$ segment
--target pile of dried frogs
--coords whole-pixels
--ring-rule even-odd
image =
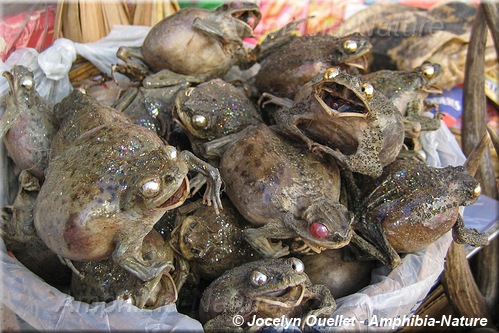
[[[259,8],[253,3],[233,2],[212,10],[185,8],[155,25],[139,48],[120,48],[116,54],[125,61],[112,69],[129,77],[131,82],[118,86],[112,81],[75,91],[54,106],[38,96],[32,73],[20,65],[5,73],[11,91],[2,98],[1,134],[18,184],[17,196],[2,210],[1,233],[9,250],[26,266],[49,283],[86,302],[125,300],[141,308],[153,308],[176,302],[178,309],[201,321],[207,331],[234,330],[232,315],[271,317],[331,316],[336,309],[335,298],[351,294],[368,284],[372,267],[383,264],[392,269],[401,263],[401,255],[420,250],[453,228],[455,241],[480,246],[488,243],[484,235],[465,227],[457,208],[472,204],[480,195],[480,186],[464,166],[429,167],[419,154],[421,131],[435,131],[442,125],[437,109],[433,117],[422,114],[435,106],[424,102],[429,93],[439,91],[438,82],[444,77],[444,84],[455,77],[449,74],[456,66],[426,60],[441,59],[446,47],[418,47],[420,63],[410,62],[411,69],[382,68],[376,56],[377,71],[369,70],[373,50],[388,57],[406,50],[407,38],[380,42],[381,28],[365,18],[362,31],[351,31],[338,37],[331,34],[299,36],[292,33],[298,22],[294,22],[271,34],[254,48],[244,43],[260,20]],[[407,8],[416,24],[424,26],[424,19],[445,22],[445,17],[433,17],[431,12]],[[463,22],[469,25],[475,11],[464,3],[449,3],[445,12],[467,9]],[[460,25],[453,22],[440,28],[447,36],[460,34],[454,28]]]

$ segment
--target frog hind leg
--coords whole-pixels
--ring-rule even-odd
[[[364,221],[360,223],[355,224],[355,232],[353,234],[351,242],[354,246],[352,248],[354,251],[359,250],[363,253],[370,255],[391,269],[393,269],[399,265],[401,260],[399,255],[388,241],[377,223],[368,223]]]
[[[282,245],[282,241],[275,243],[271,242],[271,238],[278,239],[288,239],[298,236],[295,232],[288,228],[282,223],[276,222],[272,222],[258,228],[250,228],[243,230],[243,236],[248,243],[261,255],[265,258],[279,258],[290,254],[288,245]]]
[[[314,303],[313,309],[306,313],[306,314],[303,318],[301,328],[302,331],[316,331],[312,329],[308,330],[306,326],[307,321],[306,318],[311,316],[315,317],[328,318],[336,311],[337,305],[334,298],[329,289],[325,286],[320,284],[316,284],[311,287],[308,287],[306,292],[312,294],[314,298],[319,302]]]
[[[416,103],[409,103],[407,111],[406,120],[410,122],[415,122],[420,124],[421,131],[434,131],[439,129],[441,125],[441,115],[438,111],[438,105],[432,103],[424,102],[423,110],[429,111],[432,107],[436,110],[433,118],[424,115],[419,112],[419,107],[414,104]]]
[[[465,227],[464,221],[460,214],[459,214],[455,224],[453,227],[453,238],[457,243],[462,244],[467,244],[478,247],[488,245],[489,242],[487,236],[483,233],[479,232],[478,230]]]
[[[112,255],[113,261],[143,281],[149,281],[156,277],[163,272],[164,269],[169,268],[173,270],[173,266],[171,262],[167,261],[163,262],[164,261],[144,260],[142,253],[142,243],[143,237],[138,237],[139,241],[133,242],[133,243],[121,241],[117,242],[116,247]]]

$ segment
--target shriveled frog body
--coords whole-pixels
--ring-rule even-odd
[[[345,67],[353,66],[363,68],[367,66],[363,60],[365,55],[369,52],[371,45],[367,38],[356,33],[337,38],[329,35],[313,35],[296,37],[266,57],[261,62],[261,67],[255,78],[255,84],[259,91],[292,99],[303,85],[319,74],[331,67],[341,65]]]
[[[27,170],[42,181],[44,177],[44,172],[48,164],[50,153],[51,141],[55,134],[58,126],[53,114],[53,105],[39,95],[35,88],[33,73],[27,68],[23,66],[15,65],[10,72],[6,71],[2,74],[7,80],[11,91],[0,100],[0,106],[6,107],[0,121],[0,137],[5,145],[8,154],[20,170]]]
[[[211,281],[218,277],[228,270],[247,262],[256,260],[261,258],[243,238],[242,230],[251,226],[237,211],[229,200],[222,200],[224,209],[219,215],[215,214],[213,208],[204,206],[198,201],[188,205],[184,205],[180,210],[182,214],[177,215],[177,225],[171,235],[170,246],[186,260],[188,260],[193,273],[206,280]],[[194,211],[183,213],[190,205]]]
[[[7,250],[13,254],[20,262],[35,274],[53,286],[68,286],[71,279],[71,272],[69,268],[61,262],[57,255],[51,251],[37,235],[35,229],[33,218],[33,214],[36,198],[40,189],[40,182],[36,177],[26,170],[22,170],[19,176],[19,190],[13,203],[2,208],[0,218],[0,234],[5,242]]]
[[[390,99],[404,116],[406,138],[414,138],[414,135],[411,136],[410,123],[418,123],[421,131],[433,131],[439,129],[441,122],[441,118],[437,108],[434,119],[420,114],[436,106],[432,104],[425,103],[425,99],[428,97],[429,93],[441,93],[441,89],[434,86],[435,81],[437,81],[441,73],[441,67],[437,64],[426,62],[420,66],[410,71],[401,71],[383,70],[363,75],[362,79],[372,84],[374,88],[381,92],[389,99]]]
[[[402,116],[393,103],[369,83],[349,74],[340,72],[338,68],[332,68],[327,70],[322,78],[318,78],[303,87],[297,95],[293,106],[280,108],[275,114],[276,124],[280,131],[293,138],[305,142],[310,150],[320,154],[325,153],[331,155],[343,166],[351,171],[373,176],[379,176],[382,171],[382,167],[394,161],[403,145],[404,137],[404,129]]]
[[[339,201],[341,183],[337,164],[331,160],[323,159],[307,150],[299,144],[293,143],[277,134],[265,125],[259,125],[221,139],[230,143],[220,159],[220,171],[226,186],[227,195],[238,210],[255,228],[245,229],[243,233],[246,240],[264,257],[280,257],[289,254],[288,246],[270,241],[274,239],[281,240],[299,238],[315,253],[328,248],[340,248],[350,242],[352,215]],[[205,145],[208,151],[220,145],[216,140]]]
[[[214,282],[205,290],[201,299],[200,310],[200,318],[206,332],[242,332],[248,329],[247,322],[253,320],[253,316],[260,318],[277,318],[284,315],[289,318],[304,318],[309,315],[320,317],[329,317],[336,309],[336,304],[328,289],[321,285],[312,285],[308,277],[304,272],[304,264],[297,258],[281,258],[279,259],[265,259],[245,264],[228,271]],[[242,327],[234,325],[233,318],[237,315],[244,319]]]
[[[133,72],[143,72],[142,78],[145,77],[148,69],[155,73],[172,73],[177,77],[186,76],[186,81],[202,82],[218,77],[222,77],[234,65],[243,66],[250,66],[256,59],[243,44],[243,38],[253,37],[253,29],[259,22],[261,15],[257,5],[250,2],[231,2],[221,6],[214,10],[208,10],[200,8],[184,8],[165,18],[154,26],[147,35],[141,47],[137,48],[123,48],[118,51],[118,56],[125,60],[142,59],[146,66],[135,60],[132,68]],[[120,66],[115,69],[121,72],[126,72],[126,68]]]
[[[201,144],[221,137],[230,134],[235,133],[245,128],[249,125],[256,125],[263,122],[257,109],[244,93],[244,92],[231,84],[219,79],[214,79],[209,81],[187,89],[177,94],[173,116],[176,121],[181,125],[188,135],[194,152],[202,155]]]
[[[36,230],[42,239],[52,251],[69,260],[99,260],[111,256],[115,262],[143,280],[150,280],[159,274],[167,263],[144,259],[142,255],[142,241],[165,212],[181,205],[190,193],[187,172],[194,170],[207,177],[207,187],[204,199],[207,204],[213,204],[216,211],[220,208],[219,190],[221,185],[218,170],[205,163],[187,151],[178,152],[175,148],[164,144],[163,140],[150,130],[132,123],[127,116],[113,109],[102,107],[90,98],[75,92],[61,102],[60,115],[63,120],[61,129],[53,140],[58,143],[56,154],[50,161],[45,181],[37,198],[34,216]]]
[[[170,266],[165,268],[165,270],[152,280],[145,282],[130,273],[109,259],[74,262],[75,266],[84,277],[81,277],[73,273],[73,277],[71,283],[71,294],[76,300],[88,303],[99,302],[110,302],[116,300],[123,300],[132,304],[139,308],[153,309],[167,304],[171,304],[175,302],[177,298],[177,290],[169,271],[173,269],[173,254],[170,248],[166,244],[161,235],[153,229],[144,239],[142,250],[143,256],[151,260],[170,262]]]
[[[452,228],[454,231],[454,237],[457,242],[479,246],[487,244],[487,238],[475,230],[466,228],[458,210],[459,206],[465,206],[473,204],[477,199],[480,193],[479,183],[469,174],[463,166],[448,166],[444,168],[437,168],[431,167],[418,160],[399,159],[384,168],[382,176],[370,182],[362,177],[357,183],[362,184],[361,190],[364,194],[356,215],[354,226],[359,235],[375,246],[381,255],[374,255],[391,269],[400,263],[399,253],[409,253],[417,251],[430,244]]]

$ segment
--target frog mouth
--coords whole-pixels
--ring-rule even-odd
[[[363,101],[351,90],[338,84],[332,84],[321,88],[318,93],[314,94],[317,100],[323,108],[330,116],[339,117],[352,117],[350,116],[364,117],[368,111]]]
[[[188,197],[190,192],[189,183],[187,176],[185,176],[182,182],[182,183],[176,191],[165,201],[160,205],[156,208],[168,209],[168,210],[176,208],[183,204],[183,203]]]
[[[302,302],[306,289],[304,284],[300,284],[298,285],[289,287],[282,290],[275,291],[266,293],[262,295],[255,297],[255,300],[268,304],[274,305],[278,306],[282,308],[290,308],[298,306]]]
[[[443,91],[440,87],[432,85],[433,86],[424,87],[422,90],[423,92],[431,94],[442,94],[443,92]]]
[[[351,67],[357,68],[362,70],[363,71],[367,70],[368,66],[368,59],[366,55],[363,55],[349,61],[346,61],[345,64]]]
[[[244,22],[253,29],[257,26],[261,19],[261,15],[259,11],[257,10],[240,10],[242,11],[237,11],[232,13],[232,17],[233,17],[240,20]]]

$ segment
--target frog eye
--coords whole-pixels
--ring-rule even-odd
[[[358,47],[358,43],[354,40],[347,40],[343,43],[343,47],[347,53],[353,53],[357,51]]]
[[[175,160],[177,157],[177,150],[172,146],[167,146],[165,150],[167,158],[171,160]]]
[[[374,93],[374,88],[371,84],[367,83],[364,83],[361,89],[366,98],[371,99]]]
[[[473,193],[474,196],[476,197],[480,196],[481,192],[481,186],[479,185],[477,185],[474,190]]]
[[[304,272],[304,265],[302,261],[296,258],[291,258],[291,263],[292,267],[297,273],[301,273]]]
[[[323,79],[332,79],[339,75],[340,73],[340,69],[337,67],[331,67],[333,68],[328,68],[325,72],[323,77],[325,78]]]
[[[260,286],[266,283],[268,279],[267,275],[257,270],[253,270],[250,276],[250,281],[253,285],[258,286]]]
[[[207,125],[208,122],[206,117],[201,115],[195,115],[191,117],[191,121],[193,126],[198,129],[205,129]]]
[[[156,179],[151,179],[143,184],[141,188],[142,195],[147,198],[149,198],[154,197],[158,195],[160,191],[160,182]]]
[[[193,87],[189,88],[185,91],[185,96],[189,97],[191,95],[195,88]]]
[[[329,231],[327,227],[323,224],[318,222],[314,222],[310,224],[309,229],[310,233],[314,238],[318,239],[322,239],[328,236],[329,235]]]
[[[423,64],[421,67],[421,71],[424,78],[429,79],[433,78],[433,77],[435,73],[435,68],[433,65],[429,64]]]
[[[33,79],[29,78],[24,78],[21,82],[21,86],[25,88],[30,89],[33,87],[34,83]]]

